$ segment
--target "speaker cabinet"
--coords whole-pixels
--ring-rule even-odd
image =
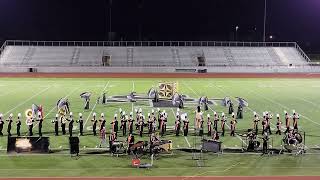
[[[69,137],[70,153],[71,154],[77,154],[78,156],[79,152],[79,137]]]

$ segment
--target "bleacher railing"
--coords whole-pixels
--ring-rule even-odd
[[[194,47],[210,47],[214,46],[219,47],[226,47],[224,46],[231,47],[294,47],[306,61],[310,62],[309,58],[296,42],[245,42],[223,41],[40,41],[18,40],[7,40],[2,46],[0,50],[0,56],[6,45],[7,46],[81,46],[99,46],[105,47],[103,46],[120,47],[125,47],[154,46],[166,46],[173,47],[178,46],[185,47],[189,46]]]

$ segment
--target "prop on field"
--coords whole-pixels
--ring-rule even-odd
[[[112,144],[112,148],[110,149],[114,149],[113,150],[112,154],[116,154],[117,155],[126,153],[126,149],[124,145],[125,143],[121,141],[114,141]]]
[[[172,105],[176,107],[183,108],[184,108],[184,101],[183,96],[177,93],[175,93],[172,98]]]
[[[59,115],[62,116],[66,116],[64,115],[69,114],[70,110],[70,104],[68,100],[69,99],[62,98],[58,100],[57,103],[57,110]]]
[[[213,153],[221,152],[221,146],[222,142],[210,140],[204,139],[202,141],[202,150],[210,152],[215,152]]]
[[[130,152],[132,152],[137,155],[138,154],[143,154],[143,153],[145,149],[148,145],[148,142],[146,141],[138,141],[138,142],[134,144],[129,148],[130,150]]]
[[[150,158],[151,158],[151,162],[149,163],[141,163],[140,159],[136,157],[133,159],[132,160],[132,167],[141,168],[151,168],[153,165],[153,159],[154,155],[152,154]]]
[[[174,82],[161,82],[158,84],[159,90],[159,98],[172,99],[172,98],[178,91],[178,83]]]
[[[84,108],[85,110],[89,109],[90,105],[89,106],[90,102],[90,98],[91,94],[90,92],[85,92],[80,94],[81,99],[85,100],[84,101]]]
[[[157,143],[153,144],[152,148],[151,146],[150,148],[151,148],[153,153],[156,154],[163,152],[167,152],[167,153],[171,151],[172,149],[172,141],[170,140],[162,140]]]

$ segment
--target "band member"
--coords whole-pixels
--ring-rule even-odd
[[[295,130],[298,130],[298,122],[299,116],[297,112],[296,113],[294,109],[293,111],[293,115],[292,116],[293,122],[293,126]]]
[[[276,115],[277,119],[277,124],[276,125],[277,129],[276,134],[282,135],[281,134],[281,127],[282,123],[280,119],[280,115],[278,114]]]
[[[157,146],[160,142],[160,138],[159,137],[154,134],[156,133],[152,133],[150,136],[150,154],[153,154],[153,151],[156,144]]]
[[[253,124],[253,128],[255,132],[255,134],[258,134],[258,124],[260,120],[259,117],[255,111],[254,113]]]
[[[207,136],[211,136],[212,134],[212,122],[210,118],[210,114],[207,114],[207,125],[208,131]]]
[[[248,144],[247,151],[254,151],[255,149],[255,143],[257,142],[256,139],[256,135],[251,129],[249,130],[248,131],[247,138],[249,142]]]
[[[29,136],[33,136],[33,132],[32,131],[33,127],[33,123],[34,121],[32,117],[28,117],[26,120],[26,123],[28,127],[29,132]]]
[[[235,115],[236,114],[232,113],[232,118],[230,123],[230,127],[231,131],[230,136],[235,136],[236,122],[237,124],[236,118],[235,120]]]
[[[111,153],[115,153],[116,149],[115,145],[114,147],[113,144],[116,140],[117,139],[116,132],[112,132],[109,137],[109,145]]]
[[[221,129],[222,131],[221,136],[224,136],[225,132],[225,124],[227,121],[226,117],[224,113],[225,112],[222,112],[221,117]]]
[[[285,111],[284,110],[285,116],[286,129],[285,133],[288,133],[290,129],[290,115]]]
[[[115,123],[117,116],[117,114],[114,114],[114,118],[111,122],[111,124],[110,122],[111,126],[112,132],[115,132],[115,124],[117,123]]]
[[[90,99],[88,98],[85,99],[85,104],[84,109],[87,110],[89,109],[90,105]]]
[[[3,118],[3,114],[0,114],[0,136],[3,136],[3,133],[2,132],[4,123]]]
[[[17,132],[17,136],[20,136],[21,122],[21,118],[20,120],[21,116],[21,113],[18,113],[18,115],[16,123],[17,129],[16,128]]]
[[[197,106],[197,110],[195,116],[195,124],[197,129],[200,129],[200,124],[201,126],[200,122],[202,118],[202,114],[200,108],[200,106]]]
[[[263,119],[261,123],[262,123],[262,135],[264,135],[264,133],[265,133],[267,129],[267,125],[266,114],[267,113],[263,112]]]
[[[218,128],[219,116],[215,111],[214,114],[214,130],[217,131],[218,131]]]
[[[55,132],[55,136],[58,136],[59,132],[58,134],[59,128],[59,124],[58,119],[59,115],[57,113],[55,116],[55,120],[52,120],[52,123],[54,123]]]
[[[83,136],[83,120],[82,113],[79,113],[79,120],[78,118],[77,123],[79,123],[80,135],[81,136]]]
[[[116,133],[116,137],[118,135],[117,132],[118,134],[119,126],[117,117],[115,114],[114,121],[114,132]],[[121,115],[122,114],[122,110],[120,114]],[[120,107],[120,109],[121,109],[121,108]]]
[[[128,127],[129,133],[130,134],[134,133],[133,132],[133,128],[134,120],[132,116],[133,116],[133,112],[130,112],[129,119],[128,121],[129,123]]]
[[[188,136],[189,121],[187,115],[188,114],[184,114],[184,116],[183,114],[181,118],[183,119],[184,127],[183,128],[184,132],[184,136]]]
[[[267,154],[268,148],[268,143],[269,139],[268,134],[269,133],[265,132],[262,139],[263,141],[263,154]]]
[[[237,119],[243,119],[243,108],[241,104],[239,104],[237,114]]]
[[[140,137],[142,137],[143,133],[144,121],[144,117],[141,113],[138,123],[138,129]]]
[[[120,129],[122,129],[123,135],[124,136],[128,135],[127,134],[127,125],[126,125],[128,120],[128,116],[126,115],[122,117],[121,120],[121,125]]]
[[[136,117],[136,124],[135,122],[136,130],[138,130],[139,129],[138,124],[140,117],[140,113],[139,115],[138,109],[135,109]]]
[[[228,113],[231,114],[234,112],[233,105],[232,101],[229,101],[229,104]]]
[[[73,127],[74,119],[73,118],[73,114],[74,113],[70,112],[70,116],[68,120],[69,122],[68,126],[69,130],[69,134],[71,138],[72,137]]]
[[[101,131],[103,128],[104,126],[105,128],[106,121],[104,117],[104,113],[101,113],[101,116],[99,120],[100,124],[100,126],[99,130]]]
[[[38,121],[39,122],[38,127],[38,131],[40,138],[42,135],[42,126],[43,120],[40,110],[38,113],[38,117],[36,121]]]
[[[100,141],[101,139],[99,146],[101,149],[102,145],[105,145],[106,143],[106,130],[105,126],[100,126],[102,127],[99,132],[100,132]]]
[[[6,121],[8,122],[7,130],[8,136],[11,136],[11,131],[13,119],[13,114],[11,113]]]
[[[130,133],[128,137],[127,136],[128,149],[127,151],[129,155],[131,151],[130,150],[131,146],[134,145],[134,136]]]
[[[158,110],[158,115],[157,119],[158,123],[158,130],[160,130],[161,124],[161,119],[162,113],[160,109],[161,108],[156,109]]]
[[[165,122],[164,112],[163,114],[162,112],[162,115],[160,117],[160,135],[163,136],[165,132],[164,126]]]
[[[180,129],[181,123],[181,121],[179,113],[177,111],[175,123],[175,128],[176,136],[179,136]]]
[[[153,118],[152,118],[150,113],[148,113],[148,122],[147,120],[148,126],[148,134],[151,134],[153,131]]]
[[[213,130],[212,135],[212,141],[218,141],[219,139],[219,135],[217,131]]]
[[[66,121],[67,121],[65,117],[64,116],[60,116],[60,121],[62,130],[62,134],[65,135],[66,133],[66,128],[65,130],[66,125]]]
[[[168,115],[165,111],[164,109],[163,114],[163,119],[164,117],[163,121],[164,120],[163,124],[164,132],[166,132],[167,128],[166,130],[167,125]]]
[[[201,118],[200,123],[199,136],[203,136],[204,130],[204,122],[203,118]],[[201,112],[201,114],[202,114],[202,113]]]
[[[267,111],[266,114],[266,124],[267,122],[266,127],[267,132],[271,135],[272,134],[271,130],[271,126],[270,126],[272,118],[272,114],[269,114]]]
[[[92,127],[93,135],[96,136],[96,129],[97,123],[96,114],[94,111],[93,115],[93,119],[91,120],[92,122]]]

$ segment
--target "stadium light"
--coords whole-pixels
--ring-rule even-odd
[[[235,37],[236,42],[238,38],[237,39],[238,34],[237,34],[239,27],[240,26],[236,26],[235,29],[236,30]]]

